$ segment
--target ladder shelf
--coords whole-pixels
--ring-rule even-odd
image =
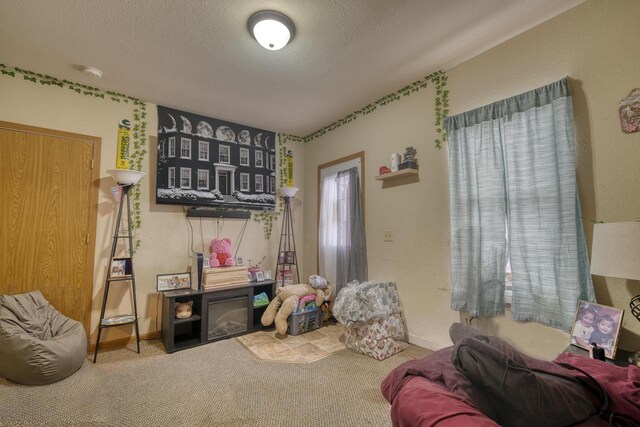
[[[140,353],[140,338],[138,321],[139,319],[137,308],[135,278],[135,274],[133,266],[133,246],[131,226],[131,213],[129,193],[134,184],[121,185],[122,195],[120,200],[113,238],[106,279],[98,329],[98,333],[94,352],[93,363],[96,363],[102,330],[106,328],[134,324],[136,337],[137,353]],[[105,312],[111,283],[117,283],[119,282],[129,282],[131,289],[133,300],[133,313],[121,314],[105,317]],[[129,256],[117,257],[115,255],[120,240],[126,240],[127,245],[125,249]],[[127,231],[123,235],[120,228],[125,200],[127,208]],[[117,266],[114,261],[118,262]]]

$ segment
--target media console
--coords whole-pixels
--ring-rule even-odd
[[[215,290],[198,290],[188,289],[163,292],[161,337],[165,349],[169,353],[252,332],[263,329],[260,320],[266,306],[253,307],[253,296],[265,292],[270,302],[274,296],[276,282],[271,280],[257,282],[252,282],[230,288]],[[175,304],[185,303],[193,300],[193,313],[191,317],[184,319],[175,319]]]

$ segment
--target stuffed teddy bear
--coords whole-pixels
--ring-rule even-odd
[[[214,238],[211,242],[210,247],[210,266],[213,267],[230,266],[234,266],[235,262],[232,256],[231,251],[231,240],[228,238],[218,239]]]
[[[276,328],[276,332],[283,335],[287,332],[287,320],[290,314],[294,312],[299,303],[299,299],[305,295],[316,294],[316,307],[320,307],[322,303],[331,297],[331,288],[321,289],[314,289],[310,284],[297,284],[284,286],[276,289],[276,294],[267,307],[261,318],[262,325],[268,326],[275,322]]]

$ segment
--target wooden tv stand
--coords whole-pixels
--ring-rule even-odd
[[[187,289],[164,292],[162,296],[162,321],[161,338],[166,351],[170,353],[224,339],[242,335],[263,329],[260,319],[266,307],[253,307],[253,296],[265,292],[270,302],[274,298],[276,282],[271,279],[259,282],[251,282],[234,287],[217,290],[199,290]],[[184,319],[175,319],[175,305],[193,300],[193,313],[191,317]]]

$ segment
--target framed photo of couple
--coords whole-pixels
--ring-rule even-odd
[[[620,329],[623,317],[624,311],[619,309],[586,301],[579,301],[574,322],[571,333],[571,344],[589,351],[593,344],[603,348],[605,352],[605,357],[611,359],[615,358]]]

